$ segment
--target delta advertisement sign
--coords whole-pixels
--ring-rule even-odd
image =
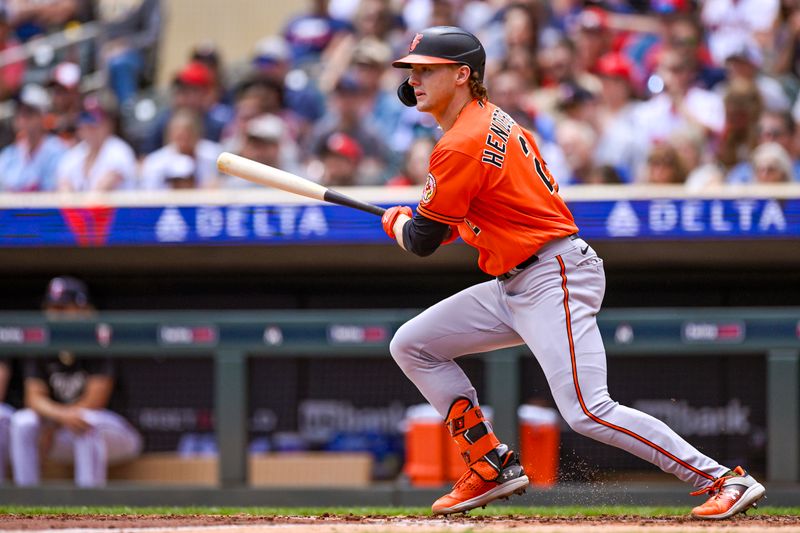
[[[78,246],[93,247],[139,245],[265,244],[388,243],[376,216],[340,206],[311,204],[307,205],[265,205],[122,207],[0,209],[0,247],[49,246]],[[800,236],[800,199],[661,199],[605,201],[577,201],[569,203],[583,238],[600,240],[619,239],[704,239],[795,238]]]

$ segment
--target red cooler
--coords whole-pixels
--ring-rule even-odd
[[[560,437],[559,416],[555,409],[531,405],[523,405],[518,408],[518,414],[520,434],[520,457],[522,465],[532,485],[545,486],[551,486],[556,483],[558,469]]]
[[[434,408],[428,404],[413,405],[407,409],[404,422],[405,432],[405,457],[404,472],[413,486],[440,486],[458,479],[466,471],[466,466],[455,443],[445,427],[444,420]],[[484,414],[491,421],[492,412],[490,407],[482,407]]]

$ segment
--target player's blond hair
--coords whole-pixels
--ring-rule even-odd
[[[488,100],[488,92],[482,81],[481,81],[478,72],[471,72],[469,83],[470,90],[472,97],[484,101]]]

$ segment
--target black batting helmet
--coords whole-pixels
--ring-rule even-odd
[[[485,51],[479,40],[471,33],[461,28],[452,26],[434,26],[416,34],[410,46],[408,55],[393,62],[392,66],[396,68],[409,68],[416,64],[430,65],[439,64],[461,64],[469,66],[472,73],[477,73],[479,80],[483,80],[486,57]],[[416,100],[413,89],[406,79],[398,89],[398,96],[405,105],[411,107],[416,105]]]

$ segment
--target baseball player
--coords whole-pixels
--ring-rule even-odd
[[[124,418],[106,408],[113,390],[114,370],[110,358],[99,359],[79,358],[69,352],[61,352],[56,359],[29,358],[24,363],[24,402],[26,407],[14,413],[11,418],[10,451],[14,482],[20,486],[34,486],[40,483],[40,456],[64,463],[74,462],[75,485],[82,487],[99,487],[105,485],[108,465],[133,458],[141,452],[142,443],[140,435]],[[84,283],[74,278],[58,277],[50,281],[45,307],[48,312],[63,317],[88,312],[91,308]]]
[[[605,352],[596,319],[605,290],[603,263],[589,244],[578,236],[578,229],[530,133],[518,125],[509,115],[488,101],[483,82],[485,51],[476,37],[458,27],[429,27],[414,37],[408,55],[394,62],[393,67],[410,69],[410,74],[397,91],[402,102],[434,116],[444,133],[430,157],[428,177],[415,215],[409,206],[390,207],[382,218],[383,229],[404,249],[424,257],[458,236],[479,251],[478,266],[495,279],[471,287],[442,301],[400,327],[389,346],[396,363],[444,418],[446,425],[469,467],[450,492],[437,500],[432,507],[434,515],[463,512],[524,490],[529,483],[514,452],[497,438],[480,409],[475,389],[455,361],[455,357],[527,343],[543,369],[559,411],[574,431],[637,455],[696,487],[695,495],[708,493],[710,498],[691,512],[697,518],[725,518],[753,507],[766,489],[740,467],[731,470],[698,451],[658,419],[614,402],[607,391]]]

